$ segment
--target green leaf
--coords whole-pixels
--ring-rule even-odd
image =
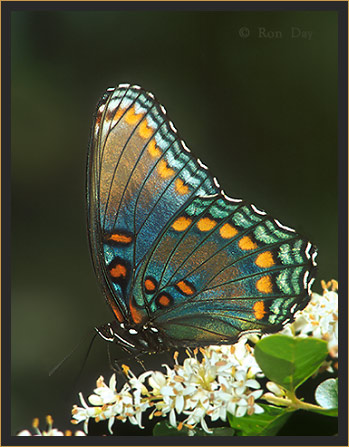
[[[275,436],[294,411],[288,409],[262,404],[258,404],[264,408],[264,413],[258,414],[254,414],[250,416],[247,415],[243,417],[236,417],[230,414],[228,416],[229,424],[238,431],[238,435],[243,436]]]
[[[331,413],[327,415],[334,416],[338,416],[338,379],[330,378],[319,384],[315,391],[315,399],[318,404],[326,410],[322,411],[320,409],[321,414]]]
[[[338,417],[338,408],[326,409],[322,410],[318,409],[315,409],[309,408],[309,411],[320,414],[326,416],[334,417]]]
[[[307,379],[318,370],[328,354],[327,344],[325,341],[311,337],[302,339],[276,334],[264,338],[255,345],[255,357],[264,374],[271,380],[282,386],[288,390],[293,391]]]
[[[202,428],[198,427],[192,430],[187,429],[189,428],[183,427],[181,431],[172,426],[166,421],[161,421],[156,424],[153,430],[153,435],[156,436],[234,436],[234,430],[229,427],[222,427],[210,428],[212,433],[205,432]]]

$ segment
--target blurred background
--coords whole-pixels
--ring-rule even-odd
[[[79,404],[78,391],[89,396],[100,373],[109,381],[110,374],[105,342],[96,340],[82,373],[77,380],[95,326],[111,320],[111,314],[104,302],[91,265],[86,234],[85,196],[85,164],[93,113],[98,100],[107,88],[122,83],[136,83],[151,91],[165,107],[186,143],[217,177],[227,194],[251,201],[309,238],[319,249],[319,272],[313,290],[321,292],[320,280],[337,278],[337,12],[158,12],[154,11],[54,12],[13,12],[11,16],[12,112],[12,256],[12,433],[31,426],[32,417],[40,417],[43,427],[45,414],[51,414],[60,429],[70,428],[70,411],[73,404]],[[292,434],[312,434],[311,415],[300,413],[292,423]],[[316,434],[332,434],[336,431],[330,418],[322,417],[322,423],[316,425]],[[57,373],[48,378],[48,372],[78,344],[78,348]],[[151,434],[132,427],[120,427],[119,434]],[[150,359],[153,368],[161,369],[159,359]]]

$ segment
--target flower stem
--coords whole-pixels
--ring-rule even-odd
[[[297,409],[312,410],[324,410],[324,408],[320,406],[305,402],[297,398],[294,391],[286,391],[286,397],[277,397],[270,393],[265,394],[262,398],[267,401],[276,405],[285,406],[297,410]]]
[[[305,402],[297,398],[294,391],[290,391],[292,392],[287,392],[287,396],[289,397],[292,402],[292,406],[297,409],[312,410],[324,410],[324,408],[320,406]]]

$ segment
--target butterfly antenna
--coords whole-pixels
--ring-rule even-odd
[[[78,382],[81,376],[87,361],[87,360],[92,348],[92,346],[96,338],[97,334],[97,332],[96,332],[91,339],[87,350],[83,361],[80,369],[77,375],[77,377],[75,381],[75,387]]]
[[[87,335],[82,339],[78,342],[78,343],[61,361],[50,370],[48,374],[50,378],[54,373],[58,372],[57,371],[67,359],[71,357],[72,355],[86,338],[88,336]],[[79,377],[80,375],[82,370],[85,365],[93,343],[97,334],[98,333],[95,333],[92,338],[89,345],[82,367],[79,373]]]

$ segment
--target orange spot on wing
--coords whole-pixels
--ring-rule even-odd
[[[125,319],[124,318],[121,312],[113,299],[108,299],[108,303],[109,303],[115,315],[119,322],[121,322]]]
[[[111,235],[110,235],[108,239],[114,241],[114,242],[118,242],[123,244],[127,244],[133,241],[131,236],[115,233]]]
[[[116,264],[114,267],[109,270],[112,277],[114,278],[118,278],[122,277],[125,278],[127,273],[127,270],[125,266],[120,264]]]
[[[162,306],[167,307],[170,303],[170,299],[165,295],[161,295],[158,299],[158,301]]]
[[[166,179],[174,175],[175,171],[173,169],[169,168],[167,162],[164,160],[160,160],[159,164],[158,165],[158,172],[162,178]]]
[[[139,126],[138,130],[139,134],[142,138],[146,139],[151,137],[153,133],[153,131],[149,126],[148,128],[148,123],[146,119],[144,119]]]
[[[255,302],[255,303],[253,306],[254,313],[256,318],[257,319],[259,320],[263,318],[266,313],[263,301],[257,301],[259,302]]]
[[[132,300],[133,299],[130,299],[129,304],[130,311],[132,319],[133,319],[134,323],[138,324],[142,322],[143,318],[143,316],[141,312],[133,305]]]
[[[262,268],[268,268],[274,265],[275,265],[275,263],[271,252],[269,251],[267,251],[258,255],[255,262],[257,266],[261,267]]]
[[[250,250],[258,248],[257,244],[252,241],[248,236],[243,236],[245,237],[241,238],[238,244],[241,249],[244,250]]]
[[[119,108],[116,112],[114,116],[113,121],[115,122],[119,121],[119,120],[123,115],[125,111],[125,109],[120,107]]]
[[[152,157],[157,158],[161,155],[161,152],[159,148],[158,148],[154,139],[151,139],[148,145],[148,151]]]
[[[239,232],[233,226],[228,223],[225,223],[220,229],[220,234],[222,238],[227,239],[234,237]]]
[[[197,226],[199,230],[204,232],[209,231],[215,227],[217,223],[217,222],[209,218],[203,218],[198,221]]]
[[[146,279],[145,282],[145,287],[146,291],[151,292],[155,290],[156,288],[156,286],[152,280],[148,279]]]
[[[269,275],[267,275],[262,277],[256,282],[256,286],[257,290],[263,293],[267,294],[272,292],[272,283],[271,279]]]
[[[195,289],[187,282],[185,281],[181,281],[176,284],[176,286],[186,295],[192,295],[195,293]]]
[[[138,123],[144,115],[145,114],[136,114],[134,105],[126,112],[124,118],[129,125],[134,125]]]
[[[189,191],[190,191],[188,186],[184,184],[183,180],[179,178],[175,181],[175,188],[177,193],[181,195],[184,195],[189,193]]]
[[[172,228],[177,231],[183,231],[187,229],[191,223],[191,219],[184,217],[178,217],[180,218],[176,219],[172,225]]]

